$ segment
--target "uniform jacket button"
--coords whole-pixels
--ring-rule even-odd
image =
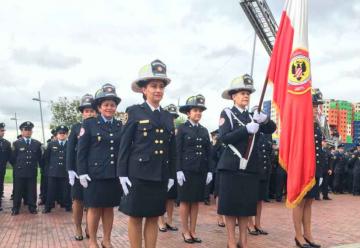
[[[142,162],[142,158],[139,158],[139,162]]]
[[[112,164],[114,164],[114,161],[109,162]]]

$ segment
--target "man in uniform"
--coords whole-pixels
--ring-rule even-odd
[[[324,158],[322,166],[322,175],[323,181],[321,186],[321,190],[323,198],[323,200],[333,200],[328,196],[329,190],[329,180],[333,170],[332,167],[332,156],[331,152],[329,148],[326,140],[323,140],[322,143],[322,148],[324,156]]]
[[[4,196],[4,179],[6,171],[6,167],[7,163],[10,159],[11,153],[11,143],[5,139],[3,138],[5,133],[5,125],[4,123],[0,123],[0,211],[2,211],[2,199]]]
[[[354,170],[353,168],[353,191],[352,191],[354,196],[360,196],[360,143],[357,143],[356,145],[356,149],[353,156],[352,161],[354,165],[353,166]]]
[[[68,129],[65,125],[61,125],[56,128],[56,134],[57,140],[50,142],[44,154],[44,158],[45,166],[48,178],[48,182],[47,195],[45,206],[43,213],[50,213],[56,199],[59,198],[59,204],[67,210],[65,211],[71,211],[71,197],[70,190],[71,188],[68,182],[68,175],[66,167],[66,152]]]
[[[11,158],[11,164],[13,165],[14,181],[14,198],[13,202],[12,215],[15,215],[19,214],[21,203],[22,194],[26,189],[26,201],[28,205],[29,211],[32,215],[37,213],[36,205],[37,191],[36,187],[37,169],[42,163],[42,154],[41,143],[36,140],[31,138],[32,134],[32,130],[34,126],[30,121],[26,121],[20,125],[20,128],[22,137],[13,143],[13,146]]]
[[[334,193],[338,194],[343,194],[344,192],[343,178],[345,173],[345,167],[347,162],[345,157],[344,150],[344,146],[343,144],[339,144],[338,146],[338,150],[339,151],[335,152],[334,165],[334,182],[333,180]]]

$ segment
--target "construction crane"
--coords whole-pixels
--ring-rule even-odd
[[[271,56],[275,41],[278,28],[278,26],[272,13],[266,1],[267,0],[240,0],[239,4],[242,8],[255,31],[258,37],[262,43],[269,56]],[[333,137],[331,134],[329,125],[325,116],[321,114],[320,117],[320,125],[322,129],[324,135],[326,139],[331,145],[337,145],[336,137]]]
[[[265,0],[241,0],[239,3],[246,15],[254,29],[258,37],[262,43],[270,57],[272,52],[275,41],[276,35],[278,28],[278,26],[270,9]]]

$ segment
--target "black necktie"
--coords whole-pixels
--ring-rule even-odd
[[[154,116],[157,121],[160,122],[160,112],[157,108],[155,111],[154,109]]]
[[[62,140],[60,143],[61,147],[65,146],[64,145],[64,142]]]
[[[30,140],[28,139],[26,139],[26,143],[29,147],[30,143]]]

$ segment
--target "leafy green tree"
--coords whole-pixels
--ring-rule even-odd
[[[70,100],[66,97],[61,97],[56,101],[51,101],[51,105],[52,119],[50,126],[51,129],[57,126],[61,125],[65,125],[69,127],[69,128],[74,124],[80,121],[81,119],[81,114],[78,110],[78,109],[80,102],[78,99]]]

